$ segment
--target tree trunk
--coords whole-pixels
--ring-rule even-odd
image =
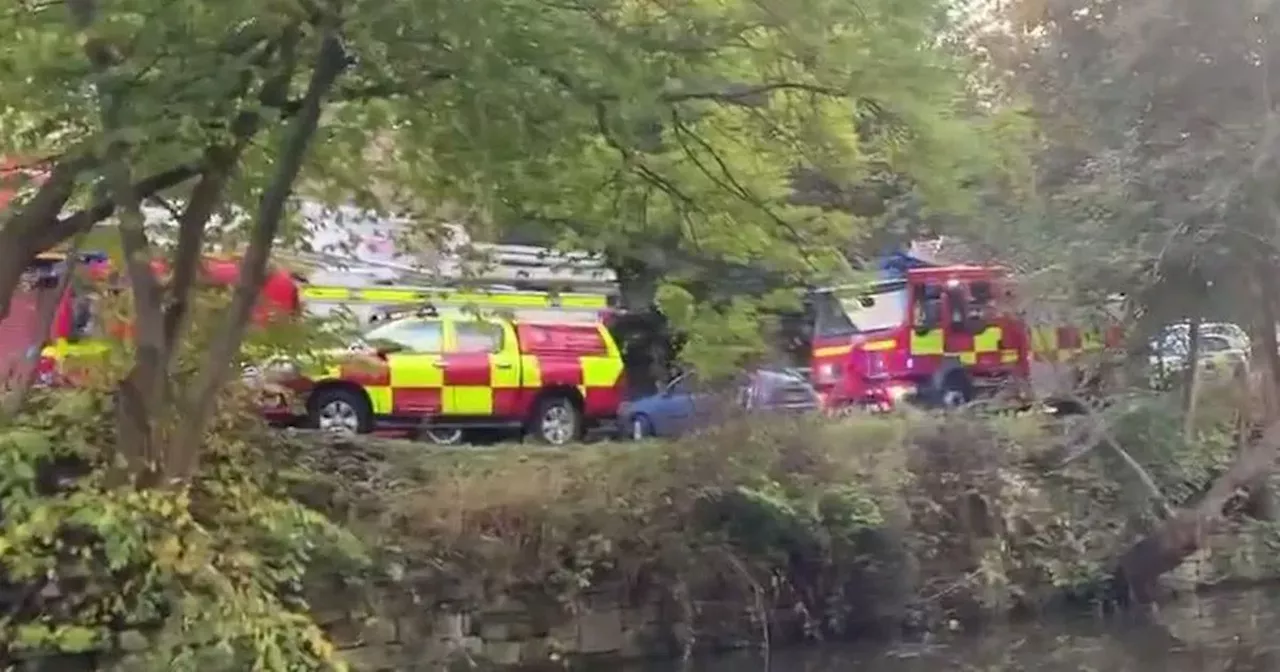
[[[1182,509],[1128,549],[1117,561],[1113,574],[1118,596],[1140,604],[1151,603],[1157,596],[1159,577],[1178,566],[1188,557],[1202,548],[1206,537],[1217,529],[1224,520],[1224,506],[1241,492],[1246,492],[1272,472],[1280,449],[1280,420],[1269,426],[1259,440],[1250,442],[1227,471],[1212,483],[1208,491],[1194,507]]]
[[[222,325],[212,341],[202,363],[197,381],[182,403],[183,420],[168,445],[167,452],[173,463],[173,478],[189,479],[199,466],[203,432],[221,390],[226,382],[228,369],[240,347],[266,277],[270,253],[284,214],[287,199],[301,170],[308,150],[315,135],[326,98],[347,65],[347,55],[336,24],[325,28],[310,80],[299,111],[284,138],[271,180],[260,202],[247,252],[241,262],[240,275]]]
[[[1183,433],[1187,438],[1191,438],[1194,432],[1199,379],[1200,333],[1203,318],[1197,313],[1189,319],[1188,343],[1182,393]]]
[[[609,254],[609,262],[617,274],[622,305],[628,312],[628,316],[617,323],[618,337],[622,342],[630,394],[641,395],[652,393],[666,380],[668,365],[667,331],[662,326],[661,316],[652,312],[655,304],[659,275],[653,265],[637,257]]]
[[[1270,279],[1277,277],[1268,251],[1258,263],[1255,279],[1258,285],[1260,310],[1255,328],[1256,340],[1252,355],[1261,370],[1261,375],[1253,375],[1256,371],[1251,367],[1250,375],[1244,383],[1249,391],[1255,389],[1252,385],[1257,384],[1261,393],[1262,409],[1260,415],[1257,409],[1244,409],[1241,421],[1240,437],[1241,445],[1245,447],[1259,415],[1268,423],[1280,420],[1280,344],[1277,337],[1277,310],[1280,305],[1280,297]],[[1261,520],[1276,520],[1280,510],[1267,473],[1251,486],[1247,510],[1252,517]]]

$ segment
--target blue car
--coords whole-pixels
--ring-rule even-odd
[[[790,370],[760,370],[749,374],[729,394],[711,392],[699,384],[697,375],[691,372],[675,377],[657,394],[623,403],[619,411],[619,426],[626,436],[638,440],[648,437],[673,437],[715,423],[724,411],[775,411],[791,413],[814,411],[820,408],[820,399],[816,391],[802,375]]]

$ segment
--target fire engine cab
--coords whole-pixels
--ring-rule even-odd
[[[1115,324],[1093,327],[1060,326],[1060,315],[1035,316],[1014,304],[1014,280],[1004,268],[972,265],[932,266],[921,264],[870,284],[821,289],[812,293],[813,324],[811,366],[813,382],[827,409],[858,407],[886,410],[906,401],[935,406],[957,406],[998,391],[1024,401],[1049,401],[1073,399],[1082,382],[1095,382],[1109,347],[1120,345],[1123,334]]]

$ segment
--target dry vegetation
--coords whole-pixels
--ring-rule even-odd
[[[506,590],[533,591],[566,604],[601,585],[623,581],[632,589],[695,602],[735,596],[745,604],[762,595],[770,608],[802,614],[810,631],[842,636],[889,624],[930,626],[954,618],[966,621],[1017,609],[1037,609],[1060,598],[1094,605],[1117,597],[1107,592],[1116,557],[1152,523],[1150,503],[1114,451],[1063,445],[1071,428],[1033,416],[911,416],[849,418],[838,423],[736,423],[673,443],[581,445],[565,452],[520,448],[438,450],[392,441],[329,443],[294,439],[276,454],[293,466],[293,490],[301,500],[345,521],[380,553],[391,577],[429,599],[485,601]],[[1173,409],[1151,400],[1117,409],[1111,423],[1118,439],[1174,504],[1195,497],[1233,455],[1232,412],[1207,404],[1194,442],[1182,441]]]

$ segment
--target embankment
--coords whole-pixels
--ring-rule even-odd
[[[1074,428],[1032,417],[906,416],[850,419],[837,423],[737,423],[674,443],[584,445],[568,450],[495,449],[442,451],[388,440],[339,443],[262,433],[241,417],[224,418],[202,481],[189,492],[141,493],[114,487],[66,464],[94,463],[100,451],[79,407],[45,406],[30,426],[4,432],[0,592],[9,659],[73,661],[88,668],[114,663],[208,670],[245,668],[246,661],[265,661],[263,669],[323,669],[345,660],[359,670],[431,670],[455,660],[538,667],[594,657],[683,656],[714,650],[968,626],[984,619],[1106,599],[1099,591],[1116,556],[1149,524],[1150,503],[1112,450],[1062,447]],[[1190,497],[1229,459],[1232,445],[1224,427],[1209,423],[1195,443],[1180,442],[1157,404],[1125,410],[1113,431],[1171,499]],[[1190,583],[1271,576],[1271,527],[1251,523],[1252,535],[1223,537],[1181,574]]]

